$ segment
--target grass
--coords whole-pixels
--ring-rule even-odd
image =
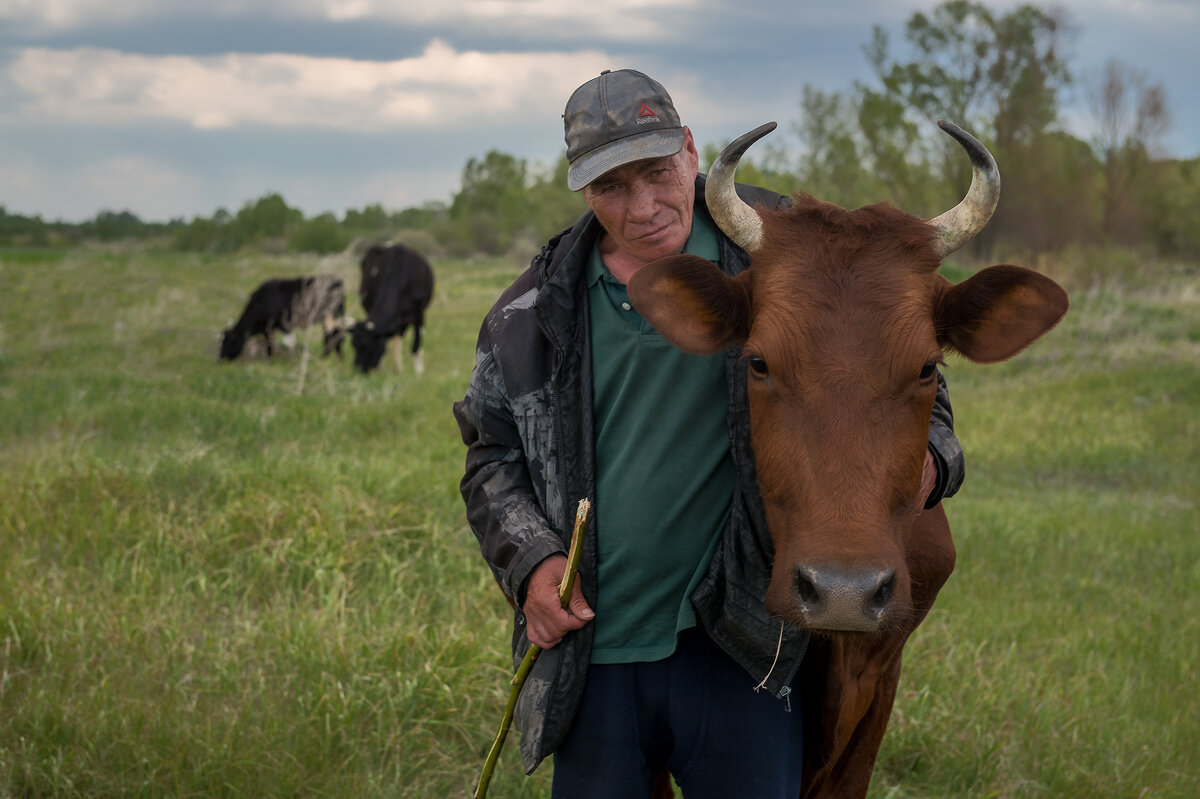
[[[464,452],[449,408],[465,390],[481,315],[520,267],[508,261],[442,261],[426,337],[426,372],[355,374],[348,360],[311,358],[304,391],[296,394],[297,357],[218,364],[215,340],[259,280],[333,270],[356,286],[353,263],[286,257],[211,258],[121,248],[0,252],[0,668],[0,797],[462,797],[472,790],[507,694],[509,614],[465,524],[457,488]],[[1072,287],[1073,310],[1061,326],[1015,361],[984,368],[953,359],[947,375],[968,460],[967,484],[947,505],[960,555],[957,570],[906,652],[905,677],[873,781],[872,797],[1190,797],[1200,794],[1200,491],[1200,274],[1174,264],[1151,279],[1132,280],[1124,258],[1117,278],[1075,253],[1073,262],[1038,264]],[[526,779],[510,740],[488,794],[496,799],[549,796],[549,766]]]

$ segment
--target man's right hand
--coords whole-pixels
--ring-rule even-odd
[[[583,597],[579,579],[575,581],[568,607],[562,608],[559,596],[559,586],[565,574],[568,559],[561,554],[548,558],[536,567],[528,581],[523,609],[526,618],[528,639],[543,649],[549,649],[557,645],[569,631],[578,629],[594,618],[594,612]]]

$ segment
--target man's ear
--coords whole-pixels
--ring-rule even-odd
[[[730,278],[711,262],[701,257],[684,254],[661,259],[639,269],[628,283],[630,297],[636,309],[669,341],[683,351],[695,354],[712,354],[745,341],[748,336],[751,316],[749,271],[745,271],[735,278]]]

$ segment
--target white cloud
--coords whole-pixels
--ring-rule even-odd
[[[673,27],[660,21],[673,13],[686,13],[695,0],[609,0],[599,3],[570,0],[367,0],[261,0],[250,5],[240,0],[211,0],[201,5],[185,0],[0,0],[0,20],[18,22],[40,30],[63,30],[122,21],[198,15],[212,19],[244,18],[248,17],[342,21],[370,19],[386,23],[405,23],[417,25],[462,25],[485,24],[491,30],[527,30],[533,25],[561,31],[587,31],[593,35],[617,35],[630,40],[670,34]]]
[[[363,132],[436,128],[467,123],[518,124],[532,117],[553,119],[582,76],[596,74],[608,64],[605,56],[595,51],[571,53],[499,53],[459,52],[436,40],[419,57],[389,62],[361,61],[287,54],[233,54],[203,57],[135,55],[100,49],[52,50],[38,47],[19,50],[7,68],[7,78],[18,88],[19,113],[27,120],[126,125],[142,120],[171,120],[203,129],[256,125],[317,128]]]
[[[1200,6],[1193,0],[1059,0],[1054,5],[1066,7],[1076,14],[1077,19],[1086,21],[1091,13],[1102,11],[1116,12],[1123,17],[1135,19],[1143,23],[1158,21],[1183,21],[1200,19]]]

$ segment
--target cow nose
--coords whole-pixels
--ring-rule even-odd
[[[892,602],[896,583],[895,570],[864,569],[856,571],[845,571],[834,568],[816,568],[801,564],[794,569],[794,595],[805,624],[812,629],[869,632],[878,629]]]

